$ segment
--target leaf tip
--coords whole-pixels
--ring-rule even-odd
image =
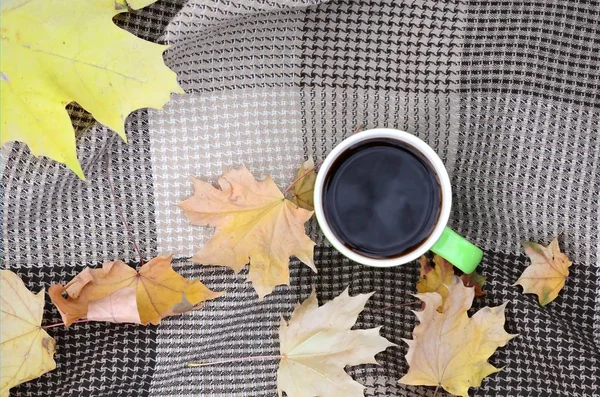
[[[87,181],[83,170],[79,161],[78,160],[76,155],[75,154],[75,158],[70,160],[65,161],[65,165],[78,176],[80,180],[85,182]]]
[[[185,95],[186,93],[184,89],[182,88],[180,84],[177,84],[177,89],[174,91],[172,91],[176,94]]]

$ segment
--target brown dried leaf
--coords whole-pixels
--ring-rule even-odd
[[[477,297],[485,295],[485,291],[482,290],[486,282],[487,277],[480,275],[474,272],[470,274],[464,274],[460,277],[464,285],[468,287],[474,287],[475,297]]]

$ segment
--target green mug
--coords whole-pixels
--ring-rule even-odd
[[[403,131],[382,128],[364,131],[353,135],[336,146],[328,155],[320,167],[315,184],[314,195],[314,204],[316,217],[320,227],[328,241],[342,254],[352,260],[365,265],[377,267],[387,267],[398,266],[413,261],[430,250],[444,258],[465,273],[472,273],[481,261],[483,254],[482,250],[452,230],[447,227],[452,201],[452,194],[449,176],[443,162],[431,147],[415,136]],[[327,216],[324,193],[329,174],[333,164],[339,164],[338,158],[342,163],[349,149],[360,147],[361,143],[380,139],[395,142],[404,146],[408,146],[419,154],[427,161],[435,173],[441,194],[440,203],[440,208],[437,219],[427,237],[416,246],[405,252],[388,257],[375,257],[359,252],[344,240],[340,233],[335,232]]]

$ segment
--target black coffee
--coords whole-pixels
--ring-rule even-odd
[[[428,160],[415,149],[410,146],[394,140],[381,138],[364,141],[347,149],[332,165],[325,180],[323,203],[325,215],[334,233],[348,247],[361,255],[377,258],[391,258],[406,254],[419,246],[431,233],[438,219],[441,203],[441,190],[437,176]]]

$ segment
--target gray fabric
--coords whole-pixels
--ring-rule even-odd
[[[503,369],[470,393],[477,396],[599,396],[600,320],[600,83],[600,9],[594,1],[533,1],[263,0],[243,1],[183,0],[179,2],[164,1],[119,19],[118,23],[138,35],[171,44],[164,61],[175,70],[186,95],[174,96],[163,110],[138,110],[127,121],[128,144],[98,125],[78,140],[79,156],[89,182],[81,182],[61,165],[32,157],[24,144],[3,147],[2,266],[16,271],[32,290],[68,279],[86,265],[100,266],[103,261],[122,259],[135,266],[138,259],[125,233],[114,204],[124,207],[127,222],[146,259],[161,253],[175,253],[174,267],[186,276],[201,278],[211,289],[228,291],[225,297],[208,303],[204,309],[164,320],[159,327],[94,324],[52,329],[58,341],[57,370],[15,389],[15,395],[275,396],[277,361],[260,361],[187,369],[187,361],[278,354],[277,322],[316,286],[320,302],[330,300],[349,285],[352,293],[376,291],[359,321],[358,327],[383,326],[382,334],[400,345],[377,356],[381,366],[367,365],[347,369],[355,379],[367,386],[365,396],[432,396],[432,388],[402,386],[396,382],[407,370],[403,338],[410,338],[416,319],[409,306],[381,312],[374,309],[410,301],[418,275],[417,263],[384,271],[349,262],[329,246],[312,220],[307,229],[318,245],[314,254],[318,275],[295,259],[291,260],[291,287],[279,287],[261,303],[244,277],[223,268],[199,266],[186,260],[211,236],[211,230],[192,226],[175,205],[191,193],[190,175],[213,181],[226,169],[246,164],[257,178],[270,174],[282,188],[292,180],[297,167],[307,156],[319,160],[357,128],[389,127],[407,130],[428,142],[444,159],[452,179],[454,205],[449,225],[487,250],[479,270],[488,277],[487,296],[476,300],[476,308],[508,301],[507,330],[520,336],[492,356],[491,363]],[[574,262],[566,287],[557,300],[542,310],[534,298],[511,286],[528,263],[518,244],[527,239],[547,244],[556,235]],[[76,107],[70,109],[77,126],[86,127],[90,117]],[[110,158],[116,200],[110,198],[106,162]],[[56,310],[47,305],[46,320],[58,321]]]

